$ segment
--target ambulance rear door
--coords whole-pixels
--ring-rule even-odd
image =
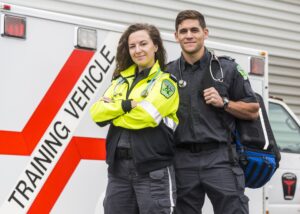
[[[300,214],[300,187],[299,183],[300,175],[300,127],[299,119],[295,115],[285,103],[276,99],[269,99],[269,118],[275,137],[277,143],[281,152],[281,158],[280,166],[270,181],[267,185],[268,198],[269,204],[269,214],[280,214],[284,213],[289,214]]]

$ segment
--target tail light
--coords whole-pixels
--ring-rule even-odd
[[[250,74],[256,75],[263,76],[265,72],[265,62],[264,58],[258,57],[251,57],[250,62]]]
[[[293,173],[286,173],[282,175],[282,181],[284,197],[285,200],[292,200],[294,197],[296,188],[297,180],[297,176]]]
[[[26,38],[26,19],[23,17],[8,15],[4,15],[2,20],[1,31],[1,35],[3,36],[19,38],[24,39]]]

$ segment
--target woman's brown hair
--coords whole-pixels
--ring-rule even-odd
[[[164,70],[165,68],[166,57],[166,53],[160,34],[159,30],[153,25],[146,24],[140,23],[135,23],[137,24],[130,25],[125,31],[122,35],[119,41],[117,50],[116,59],[116,68],[114,72],[113,77],[115,77],[119,76],[120,72],[126,69],[130,66],[134,64],[129,53],[128,39],[131,34],[137,31],[144,30],[148,33],[152,41],[158,48],[156,53],[155,54],[155,61],[158,60],[161,69]]]

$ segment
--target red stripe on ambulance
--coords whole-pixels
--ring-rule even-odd
[[[21,132],[5,131],[0,131],[0,154],[21,155],[30,155],[33,150],[43,135],[56,114],[60,108],[82,73],[84,69],[87,65],[94,54],[94,52],[90,51],[78,50],[74,50],[63,67],[34,112]]]
[[[68,97],[94,55],[94,51],[74,50],[50,87],[46,94],[21,132],[7,131],[0,131],[0,154],[15,155],[32,155],[38,144],[62,107]],[[105,140],[85,137],[77,137],[73,136],[61,156],[30,206],[28,213],[49,213],[77,166],[81,159],[105,160]],[[101,82],[104,77],[100,74],[99,79],[95,78],[92,74],[96,67],[95,65],[90,65],[89,70],[90,77],[97,83]],[[115,58],[113,56],[109,62],[108,56],[110,52],[106,50],[105,44],[99,53],[111,64]],[[80,118],[72,104],[68,108],[63,110],[75,118]],[[102,72],[106,73],[110,66],[103,68],[96,58],[93,62],[101,68]],[[15,190],[8,200],[12,199],[23,208],[23,204],[14,197]],[[92,92],[96,87],[88,77],[84,76],[85,80],[89,81]],[[63,124],[59,120],[54,126]],[[35,167],[39,172],[43,174],[42,170]],[[53,155],[50,150],[48,154]]]
[[[105,158],[105,139],[86,138],[78,137],[74,137],[70,143],[64,152],[64,153],[47,180],[28,212],[32,214],[49,213],[54,205],[57,199],[75,170],[81,159],[104,160]]]

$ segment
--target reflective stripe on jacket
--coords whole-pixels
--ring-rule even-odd
[[[118,142],[118,137],[123,129],[129,130],[131,137],[131,145],[133,152],[133,157],[139,171],[147,171],[166,166],[171,163],[174,151],[173,133],[177,127],[178,121],[176,114],[179,103],[179,99],[177,87],[177,83],[170,78],[170,74],[161,71],[157,61],[150,71],[147,77],[141,80],[132,88],[131,87],[135,77],[136,65],[132,65],[127,69],[121,72],[121,76],[113,80],[110,86],[105,92],[104,96],[109,98],[114,101],[108,103],[101,100],[101,99],[92,105],[90,112],[93,120],[101,126],[111,124],[107,138],[107,163],[112,165],[114,157],[114,153]],[[122,100],[132,100],[138,102],[137,106],[126,113],[122,106]],[[141,95],[147,93],[146,97]]]

